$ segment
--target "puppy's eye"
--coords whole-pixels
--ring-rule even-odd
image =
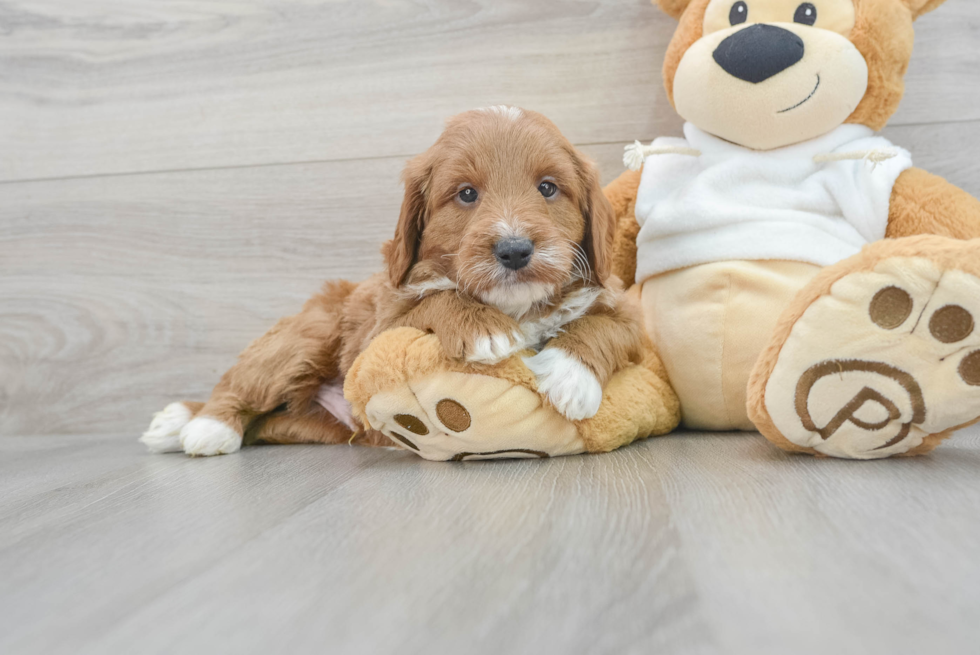
[[[748,17],[748,7],[744,1],[739,1],[734,4],[731,9],[729,19],[732,26],[745,23]]]
[[[539,191],[544,197],[549,199],[555,196],[558,192],[558,187],[552,182],[548,181],[544,181],[539,184],[538,189]]]
[[[814,25],[817,19],[817,9],[812,3],[802,3],[796,10],[794,18],[794,22],[810,26]]]
[[[478,192],[473,187],[465,187],[458,192],[457,196],[462,203],[467,204],[471,204],[476,202],[479,196]]]

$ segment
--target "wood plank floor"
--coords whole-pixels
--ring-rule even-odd
[[[135,441],[152,413],[176,398],[203,398],[246,343],[300,305],[327,277],[363,278],[380,267],[379,245],[391,234],[402,193],[398,177],[405,160],[431,144],[446,117],[468,108],[508,102],[544,112],[600,164],[606,182],[620,174],[623,143],[679,133],[681,123],[667,102],[659,75],[674,22],[641,0],[0,0],[0,653],[264,652],[467,653],[969,653],[980,639],[980,503],[980,429],[968,431],[926,459],[865,464],[784,456],[756,435],[675,435],[602,457],[438,466],[392,451],[349,448],[259,448],[217,461],[146,455]],[[905,100],[884,135],[913,151],[916,163],[980,196],[980,6],[968,0],[954,0],[919,21]]]
[[[899,654],[975,652],[980,619],[979,488],[980,430],[970,430],[927,459],[866,463],[816,459],[782,454],[757,435],[673,435],[602,456],[453,465],[425,462],[405,452],[349,447],[259,447],[228,457],[202,460],[148,455],[130,436],[8,437],[0,442],[0,653],[99,653],[782,653]]]

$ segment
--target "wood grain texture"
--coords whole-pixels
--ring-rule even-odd
[[[0,433],[33,434],[136,430],[164,400],[204,396],[245,345],[268,329],[281,316],[295,312],[326,278],[364,278],[381,268],[380,244],[392,234],[401,195],[398,179],[402,160],[371,160],[360,162],[89,179],[0,186],[0,296],[0,368],[9,374],[0,377]]]
[[[675,130],[679,122],[666,99],[660,77],[663,55],[676,23],[643,0],[318,0],[178,0],[164,3],[156,0],[10,0],[0,3],[0,181],[407,155],[421,151],[438,135],[444,118],[465,109],[504,102],[538,110],[552,117],[575,143],[631,142]],[[980,119],[980,106],[967,90],[980,87],[975,44],[980,18],[973,2],[958,0],[919,20],[916,50],[907,79],[909,95],[892,123],[898,125]]]
[[[0,330],[0,418],[0,434],[89,434],[143,430],[150,414],[176,399],[203,399],[248,342],[264,333],[280,317],[294,312],[327,278],[363,279],[381,268],[380,244],[392,235],[401,200],[400,176],[402,157],[358,161],[91,178],[0,185]],[[916,163],[980,195],[980,160],[966,152],[953,156],[964,142],[980,142],[980,121],[965,123],[888,128],[887,136],[916,152]],[[622,144],[583,147],[600,164],[606,181],[622,172]]]
[[[602,456],[449,465],[425,462],[407,453],[351,447],[269,447],[248,449],[236,456],[202,460],[145,454],[129,437],[0,438],[0,653],[101,653],[494,653],[835,653],[856,654],[971,653],[980,633],[980,564],[975,554],[980,527],[974,508],[979,504],[980,430],[973,429],[925,459],[862,463],[790,456],[756,436],[676,434]]]

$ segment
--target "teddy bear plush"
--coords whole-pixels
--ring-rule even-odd
[[[980,416],[980,206],[980,202],[943,180],[913,167],[910,153],[875,135],[898,107],[913,43],[914,20],[943,3],[938,0],[658,0],[662,9],[680,21],[665,58],[664,79],[672,104],[686,121],[683,138],[660,138],[650,146],[631,148],[626,160],[643,172],[627,172],[606,189],[619,217],[614,273],[637,282],[647,331],[660,350],[687,427],[708,430],[757,430],[786,450],[846,458],[867,459],[924,453]]]
[[[368,429],[384,434],[395,445],[434,461],[460,461],[509,458],[545,458],[570,454],[608,452],[639,439],[670,433],[680,421],[679,401],[667,382],[666,372],[652,344],[647,340],[640,361],[614,374],[606,386],[598,413],[584,420],[572,421],[556,411],[538,391],[536,378],[523,359],[535,353],[527,351],[494,365],[471,364],[452,358],[445,353],[436,336],[410,328],[400,328],[380,334],[354,363],[345,380],[345,395],[360,423]]]
[[[651,344],[644,363],[621,372],[607,386],[599,414],[587,421],[569,422],[547,405],[519,356],[492,367],[475,368],[448,359],[432,336],[403,330],[384,334],[358,359],[344,390],[360,422],[429,459],[557,455],[610,450],[642,437],[670,432],[679,424],[699,430],[757,430],[782,449],[858,460],[922,454],[980,415],[980,201],[912,165],[911,154],[876,135],[899,105],[914,37],[913,21],[944,0],[657,0],[663,10],[680,21],[665,58],[664,77],[669,98],[686,123],[683,136],[629,147],[626,160],[633,168],[605,189],[618,217],[613,274],[636,285],[629,291],[640,304]]]

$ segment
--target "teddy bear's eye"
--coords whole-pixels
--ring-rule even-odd
[[[810,26],[814,25],[817,19],[817,9],[812,3],[802,3],[796,10],[794,18],[794,22]]]
[[[748,7],[744,1],[739,1],[734,4],[731,9],[729,19],[732,26],[745,23],[748,17]]]

